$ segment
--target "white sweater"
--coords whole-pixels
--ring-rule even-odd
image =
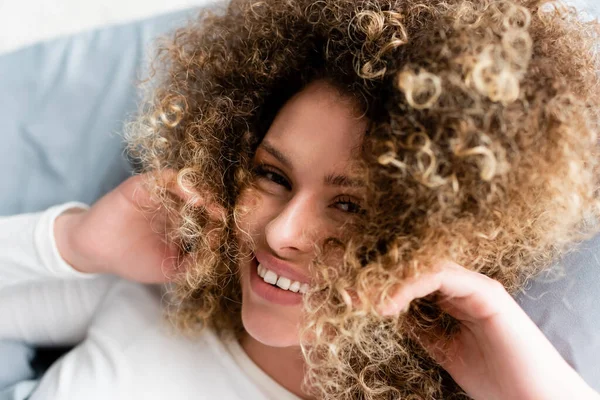
[[[57,249],[53,234],[53,222],[59,214],[72,207],[89,207],[83,203],[69,202],[41,212],[0,218],[0,339],[21,340],[34,345],[77,345],[74,349],[53,364],[41,380],[30,399],[87,399],[158,399],[271,399],[282,400],[298,398],[278,384],[253,363],[235,340],[221,340],[214,332],[207,330],[194,339],[179,334],[169,324],[161,310],[161,287],[134,283],[111,276],[82,274],[75,270],[62,259]]]

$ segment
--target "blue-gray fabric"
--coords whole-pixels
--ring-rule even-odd
[[[35,375],[34,371],[30,364],[34,355],[34,349],[23,343],[19,342],[5,340],[0,342],[0,399],[2,399],[1,389],[8,387],[25,380],[33,379]]]
[[[516,297],[520,305],[540,328],[562,355],[582,376],[594,389],[600,392],[600,308],[597,303],[600,292],[600,234],[581,244],[555,264],[555,268],[541,274],[531,281],[522,294]]]
[[[3,173],[0,194],[0,216],[43,210],[51,205],[77,199],[90,204],[128,177],[132,169],[123,154],[122,131],[123,123],[136,109],[138,98],[135,87],[138,73],[147,60],[149,45],[156,36],[183,22],[196,11],[189,10],[147,20],[109,27],[40,44],[0,57],[0,118],[2,122],[0,154],[0,169]],[[518,299],[525,310],[542,329],[561,353],[595,389],[600,390],[600,308],[594,304],[600,291],[600,267],[597,256],[600,248],[600,237],[596,237],[561,261],[567,276],[551,281],[546,277],[537,278]],[[23,398],[32,387],[31,370],[27,363],[31,356],[31,348],[17,344],[0,342],[0,400]],[[22,381],[20,386],[7,387],[17,381]]]
[[[4,172],[0,185],[0,215],[5,215],[42,210],[52,205],[69,200],[83,201],[89,204],[111,189],[128,176],[130,167],[122,152],[122,126],[127,117],[135,111],[138,99],[136,88],[142,66],[147,66],[150,46],[154,38],[174,27],[183,23],[196,12],[189,10],[146,20],[109,27],[39,44],[0,57],[0,119],[1,123],[0,170]]]

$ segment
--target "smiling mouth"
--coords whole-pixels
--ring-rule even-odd
[[[309,289],[306,285],[302,290],[302,284],[296,283],[289,278],[278,275],[273,271],[269,272],[267,268],[260,266],[260,272],[263,276],[259,276],[259,265],[258,261],[255,257],[251,264],[250,273],[250,287],[252,292],[260,298],[267,301],[272,304],[287,306],[297,306],[301,304],[304,296],[300,291]],[[296,292],[289,289],[297,290]]]
[[[290,291],[296,293],[305,294],[308,290],[310,286],[306,283],[302,283],[298,281],[294,281],[286,277],[277,275],[275,272],[270,270],[258,263],[257,267],[257,271],[260,278],[265,282],[269,284],[277,287],[283,290]]]

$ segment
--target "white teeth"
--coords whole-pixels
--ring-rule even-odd
[[[264,277],[263,276],[264,281],[271,284],[275,284],[276,283],[278,278],[276,274],[273,271],[267,270]]]
[[[283,277],[279,277],[276,284],[277,284],[278,287],[285,290],[289,289],[291,282],[288,278]]]
[[[284,290],[289,290],[295,293],[306,293],[310,286],[306,283],[301,283],[297,281],[292,281],[288,278],[278,275],[272,271],[264,267],[260,264],[258,264],[257,271],[259,276],[266,282],[270,284],[275,285]]]
[[[296,293],[299,291],[301,285],[298,281],[294,281],[290,286],[288,289],[289,290]]]

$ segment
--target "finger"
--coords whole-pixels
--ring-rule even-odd
[[[398,314],[407,311],[410,304],[414,299],[424,297],[440,289],[442,282],[441,271],[427,272],[417,276],[405,279],[400,287],[396,289],[392,297],[383,304],[379,309],[382,315],[388,316]]]
[[[468,270],[458,264],[449,261],[438,264],[435,270],[407,280],[394,294],[382,311],[382,315],[394,315],[407,308],[412,300],[426,296],[438,291],[442,298],[438,303],[442,309],[459,320],[474,320],[487,318],[497,313],[502,304],[506,304],[506,301],[512,299],[500,283],[479,273]]]
[[[207,211],[210,219],[217,220],[225,220],[226,213],[224,208],[213,202],[207,201],[206,197],[200,195],[196,190],[185,184],[181,176],[180,177],[175,169],[166,169],[160,173],[165,182],[165,186],[168,191],[184,201],[184,202],[192,204],[194,207],[203,208]]]

